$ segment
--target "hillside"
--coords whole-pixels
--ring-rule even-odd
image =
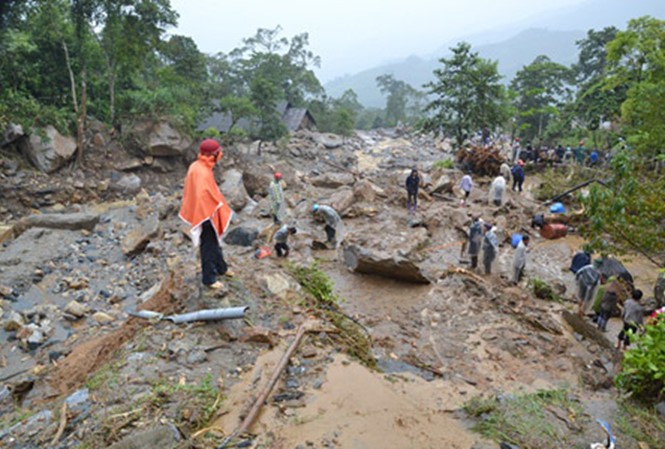
[[[537,55],[546,54],[553,60],[568,65],[575,61],[577,54],[575,41],[583,37],[585,33],[581,31],[554,31],[543,29],[531,29],[522,32],[512,38],[498,43],[480,46],[475,48],[482,57],[499,61],[499,69],[507,83],[522,66],[529,64]],[[339,78],[330,82],[325,85],[327,93],[335,98],[348,89],[353,89],[358,95],[360,100],[365,106],[380,107],[384,106],[385,99],[376,87],[375,77],[387,73],[393,74],[397,79],[401,79],[418,88],[432,79],[432,72],[438,65],[438,58],[422,58],[415,56],[410,56],[405,60],[373,68],[350,76]]]

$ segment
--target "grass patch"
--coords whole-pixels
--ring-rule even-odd
[[[504,441],[524,448],[557,449],[564,447],[575,447],[575,436],[582,434],[583,427],[589,420],[578,401],[570,397],[566,390],[543,390],[530,394],[503,397],[475,398],[464,404],[463,408],[468,415],[478,420],[473,429],[485,437],[499,442]]]
[[[563,193],[569,189],[586,181],[598,177],[598,173],[593,170],[575,165],[571,165],[562,167],[549,168],[539,175],[541,183],[535,192],[536,199],[540,201],[547,201],[559,194]]]
[[[86,381],[85,386],[91,391],[96,391],[102,388],[116,388],[119,384],[119,372],[120,366],[118,362],[108,362],[99,369]]]
[[[195,384],[184,384],[169,382],[162,380],[153,384],[152,389],[152,394],[149,400],[152,405],[158,408],[165,404],[173,402],[178,402],[180,423],[191,430],[195,430],[204,426],[211,420],[221,403],[221,397],[218,389],[214,384],[212,375],[208,374],[201,379],[201,381]]]
[[[432,167],[434,170],[441,169],[453,169],[455,165],[454,166],[454,161],[451,159],[443,159],[435,162]]]
[[[348,354],[358,359],[367,366],[372,368],[376,368],[376,361],[371,352],[372,342],[362,326],[350,317],[339,310],[339,304],[344,301],[334,293],[332,280],[323,272],[316,262],[309,266],[301,266],[293,264],[288,265],[290,271],[311,299],[310,307],[319,311],[318,315],[331,323],[338,329],[339,333],[331,336],[335,342],[343,346]]]
[[[531,278],[529,281],[529,286],[531,290],[536,297],[540,299],[558,302],[562,304],[563,300],[548,283],[538,278]]]
[[[616,422],[618,430],[623,434],[628,436],[639,442],[644,442],[651,448],[662,447],[665,437],[665,420],[659,416],[654,406],[645,407],[630,401],[624,401],[619,403],[619,416]]]

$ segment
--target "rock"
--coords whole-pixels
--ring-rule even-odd
[[[593,325],[580,317],[576,314],[565,310],[561,312],[564,319],[573,329],[577,333],[587,339],[594,341],[599,346],[610,351],[615,352],[614,345],[606,338],[604,334]]]
[[[179,164],[178,159],[171,157],[155,157],[153,162],[150,165],[153,171],[161,173],[169,173],[175,171]]]
[[[151,240],[157,237],[160,232],[160,223],[157,214],[152,214],[145,222],[128,233],[123,240],[121,245],[122,251],[125,256],[133,256],[143,251]]]
[[[43,432],[51,423],[54,414],[49,410],[44,410],[18,423],[6,430],[0,430],[0,440],[4,439],[7,435],[11,435],[22,441],[27,441],[37,434]]]
[[[203,363],[208,360],[208,356],[207,356],[206,352],[200,349],[194,349],[188,354],[187,359],[187,364],[192,365],[200,364]]]
[[[0,389],[0,415],[4,415],[10,413],[14,408],[14,400],[11,392],[7,386],[3,385]]]
[[[56,171],[64,165],[74,156],[77,146],[75,138],[62,136],[53,126],[50,125],[45,128],[32,134],[26,139],[21,139],[19,145],[20,150],[35,167],[46,173],[52,173]]]
[[[106,142],[104,136],[100,133],[99,132],[94,134],[93,139],[93,144],[96,148],[101,149],[105,147],[106,147]]]
[[[271,348],[275,346],[275,332],[270,329],[256,326],[243,328],[242,332],[243,334],[240,338],[240,342],[248,342],[266,344]]]
[[[96,312],[96,313],[92,315],[92,317],[95,321],[101,325],[108,324],[114,321],[114,318],[108,314],[103,312]]]
[[[129,132],[127,142],[127,146],[130,151],[141,157],[148,155],[162,157],[181,157],[185,155],[188,150],[192,145],[192,141],[187,136],[182,134],[170,123],[165,120],[161,120],[156,123],[152,121],[144,121],[133,126]]]
[[[86,315],[89,311],[88,306],[72,299],[64,308],[64,312],[69,314],[77,318],[81,318]]]
[[[4,242],[9,240],[13,236],[14,232],[14,226],[12,225],[0,225],[0,244],[4,243]]]
[[[431,282],[414,262],[396,255],[392,256],[381,252],[374,252],[364,248],[354,245],[348,245],[344,247],[344,260],[347,266],[352,270],[359,273],[372,274],[385,277],[402,280],[407,282],[420,283],[426,284]]]
[[[310,179],[311,184],[316,187],[331,188],[335,189],[343,186],[350,185],[354,184],[355,178],[351,173],[343,172],[328,172],[321,175],[314,177]]]
[[[67,410],[70,415],[77,416],[87,412],[92,404],[90,397],[89,391],[86,387],[82,389],[78,390],[73,393],[65,399],[67,406]]]
[[[17,331],[16,336],[17,340],[21,342],[22,347],[26,350],[33,350],[47,340],[45,329],[42,329],[38,324],[31,323],[22,327]]]
[[[446,174],[442,174],[438,179],[434,185],[434,186],[430,192],[431,194],[438,193],[452,193],[454,184],[450,176]]]
[[[179,442],[183,439],[179,431],[174,425],[162,425],[146,430],[138,431],[131,435],[108,447],[107,449],[175,449],[179,446]]]
[[[118,165],[116,165],[116,169],[122,171],[134,171],[139,169],[143,167],[144,163],[142,159],[136,158],[131,158],[125,161],[124,161]]]
[[[239,170],[231,169],[224,172],[223,178],[224,180],[220,188],[221,191],[231,207],[234,211],[239,211],[243,209],[247,203],[248,199],[248,194],[243,183],[243,175]]]
[[[661,402],[656,405],[656,410],[660,416],[665,418],[665,401]]]
[[[6,127],[1,141],[0,142],[0,147],[5,146],[17,140],[25,135],[22,126],[17,124],[9,123]]]
[[[278,297],[283,298],[288,291],[292,288],[288,279],[282,275],[278,273],[271,273],[273,274],[268,274],[263,277],[264,284],[266,288],[270,294]]]
[[[139,192],[141,188],[142,183],[141,179],[135,174],[123,175],[117,182],[110,185],[110,188],[113,190],[131,194]]]
[[[356,200],[361,201],[374,202],[377,196],[385,198],[387,195],[385,191],[368,180],[367,179],[363,179],[355,183],[354,188],[354,193]]]
[[[226,244],[238,246],[243,246],[247,247],[252,246],[257,237],[259,233],[259,230],[255,228],[240,227],[236,227],[226,233],[223,239]]]
[[[319,354],[317,350],[314,346],[308,345],[301,349],[300,354],[301,354],[303,358],[311,358],[315,357]]]
[[[63,214],[56,213],[50,214],[35,214],[22,218],[14,227],[14,233],[18,236],[28,229],[33,227],[42,228],[74,230],[79,230],[83,229],[90,230],[94,229],[100,218],[98,214],[78,212],[79,213]]]
[[[25,325],[25,320],[22,315],[15,311],[10,311],[7,316],[4,322],[3,326],[4,330],[9,332],[12,331],[18,331],[21,327]]]
[[[314,138],[317,143],[323,146],[328,149],[334,149],[340,147],[344,144],[344,137],[329,133],[321,133],[319,134],[315,134]]]
[[[654,296],[656,303],[657,308],[665,306],[665,272],[661,270],[657,278],[657,280],[654,286]]]
[[[331,196],[330,201],[331,205],[339,214],[343,216],[353,205],[355,201],[354,191],[350,189],[343,189],[337,191]]]
[[[14,294],[13,288],[0,284],[0,298],[11,298]]]
[[[251,169],[243,171],[242,176],[243,183],[250,197],[254,197],[255,195],[266,196],[268,193],[268,188],[273,178],[270,172],[264,169],[257,167],[252,167]]]

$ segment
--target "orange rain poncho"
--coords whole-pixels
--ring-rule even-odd
[[[192,227],[190,232],[195,246],[199,245],[202,225],[206,220],[210,220],[219,240],[229,225],[232,217],[232,211],[220,190],[216,182],[212,171],[217,159],[216,155],[199,154],[198,160],[191,164],[185,179],[181,210],[179,214],[180,218]]]

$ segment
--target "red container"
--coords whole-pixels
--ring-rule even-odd
[[[565,224],[555,223],[551,223],[545,225],[540,232],[541,237],[548,239],[556,239],[561,238],[566,236],[568,231],[568,226]]]

